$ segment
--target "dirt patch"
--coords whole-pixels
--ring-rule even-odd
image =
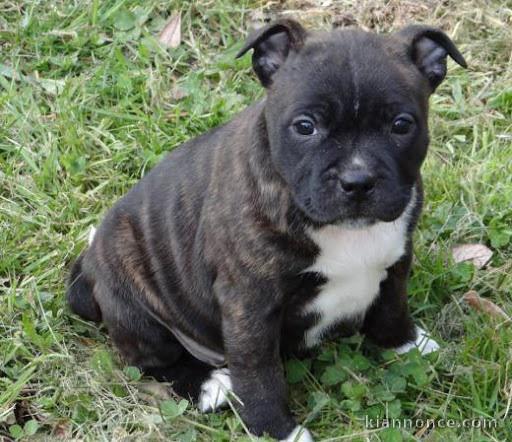
[[[294,17],[310,27],[341,27],[356,26],[367,30],[382,31],[390,31],[415,22],[425,22],[434,23],[443,26],[442,14],[438,13],[441,7],[446,5],[446,1],[440,0],[409,1],[397,0],[384,1],[378,0],[344,1],[328,0],[280,0],[268,2],[251,14],[250,19],[254,27],[281,17]]]

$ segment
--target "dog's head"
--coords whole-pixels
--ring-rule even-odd
[[[308,33],[297,21],[281,20],[261,28],[249,37],[238,56],[253,48],[253,67],[262,84],[267,88],[266,120],[272,160],[277,170],[287,183],[298,207],[314,222],[323,224],[350,221],[390,221],[396,219],[407,206],[428,147],[428,98],[446,76],[446,59],[449,54],[459,65],[466,66],[464,59],[450,39],[441,31],[427,26],[413,25],[393,34],[380,35],[354,30]]]

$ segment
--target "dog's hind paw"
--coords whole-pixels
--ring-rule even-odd
[[[440,347],[438,343],[434,340],[430,338],[428,333],[422,328],[416,325],[416,330],[417,336],[414,342],[407,343],[394,349],[399,354],[404,354],[414,348],[418,348],[422,355],[426,355],[433,352],[437,351]]]
[[[227,399],[228,395],[232,390],[232,384],[229,369],[225,368],[221,369],[217,369],[212,371],[209,379],[202,384],[198,402],[198,406],[201,412],[205,413],[214,411],[227,405]]]
[[[297,425],[287,438],[280,441],[281,442],[314,442],[313,438],[310,432],[304,427],[300,425]]]

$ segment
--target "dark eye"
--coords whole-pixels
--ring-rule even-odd
[[[300,119],[293,123],[293,125],[297,133],[298,133],[305,136],[312,135],[316,133],[316,130],[314,122],[309,119]]]
[[[391,130],[393,134],[403,135],[408,134],[413,128],[414,124],[414,120],[411,116],[407,115],[400,115],[395,118],[392,124]]]

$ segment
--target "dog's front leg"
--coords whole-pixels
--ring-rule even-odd
[[[407,290],[408,273],[411,259],[410,253],[388,270],[387,278],[381,282],[379,296],[366,314],[362,331],[367,336],[375,343],[385,348],[393,348],[399,353],[404,353],[413,348],[417,347],[423,355],[437,350],[439,346],[433,339],[429,338],[427,332],[414,324],[409,312]]]
[[[280,440],[305,442],[313,440],[310,434],[305,428],[297,426],[288,406],[287,389],[279,347],[280,343],[281,321],[282,313],[279,292],[273,284],[266,282],[255,282],[242,287],[231,287],[227,284],[216,283],[216,292],[221,305],[222,315],[224,345],[235,398],[233,402],[250,432],[258,436],[266,433]]]

